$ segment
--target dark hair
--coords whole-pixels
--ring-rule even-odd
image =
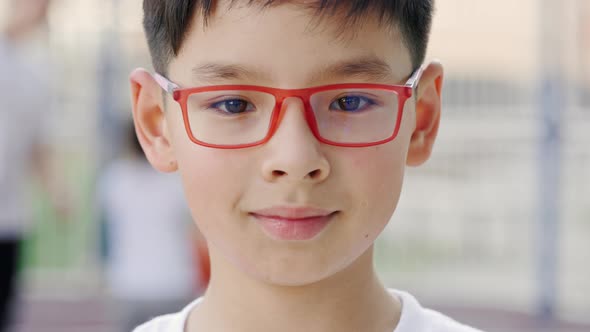
[[[348,22],[354,22],[367,14],[375,14],[381,23],[385,23],[398,28],[402,35],[403,41],[410,52],[412,63],[414,70],[424,61],[431,25],[434,0],[317,0],[310,3],[316,10],[318,17],[326,13],[333,14],[344,10]],[[153,65],[156,71],[166,75],[169,62],[173,57],[177,56],[194,15],[198,13],[203,19],[204,26],[206,25],[215,8],[217,1],[213,0],[144,0],[143,4],[144,16],[143,24],[152,58]],[[285,0],[244,0],[251,4],[258,2],[262,8],[287,1]],[[231,0],[232,4],[238,0]]]

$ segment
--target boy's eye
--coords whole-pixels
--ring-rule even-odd
[[[254,110],[254,105],[245,100],[235,98],[237,99],[230,99],[217,102],[211,105],[210,108],[220,111],[224,113],[234,114],[238,114]]]
[[[374,104],[370,99],[365,97],[359,96],[350,95],[348,96],[344,96],[339,98],[333,102],[330,106],[330,110],[335,110],[349,112],[355,112],[364,110],[368,107]]]

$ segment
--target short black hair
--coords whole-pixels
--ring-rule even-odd
[[[306,2],[305,6],[311,6],[316,9],[317,16],[345,11],[348,22],[354,22],[368,14],[375,14],[380,22],[397,27],[401,33],[403,41],[410,53],[413,69],[419,67],[424,60],[430,32],[434,4],[434,0],[319,0]],[[213,13],[218,1],[214,0],[144,0],[143,5],[144,15],[143,24],[154,68],[158,72],[166,75],[169,62],[173,57],[177,56],[195,13],[201,16],[205,25]],[[256,4],[264,8],[274,4],[288,2],[287,0],[242,0],[250,4]],[[239,0],[230,0],[232,4]]]

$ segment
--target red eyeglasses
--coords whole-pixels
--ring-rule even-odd
[[[318,141],[330,145],[346,147],[367,147],[386,143],[395,139],[399,130],[406,100],[412,96],[422,73],[422,67],[415,71],[404,85],[365,84],[338,84],[299,89],[280,89],[261,86],[245,85],[222,85],[188,88],[181,88],[156,72],[154,76],[159,85],[177,101],[181,107],[186,131],[191,141],[202,146],[223,149],[237,149],[251,147],[263,144],[269,141],[279,126],[280,113],[283,112],[282,104],[285,99],[293,97],[301,99],[304,105],[305,117],[311,131]]]

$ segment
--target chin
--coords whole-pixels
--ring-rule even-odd
[[[326,273],[322,275],[310,274],[309,271],[302,271],[299,273],[293,273],[289,271],[284,271],[283,273],[272,275],[260,275],[259,277],[262,282],[273,285],[283,287],[299,287],[311,285],[322,281],[328,278],[335,273]]]
[[[278,286],[291,287],[296,287],[307,286],[321,282],[334,276],[344,270],[354,262],[354,259],[345,259],[342,257],[333,258],[331,261],[328,257],[323,257],[319,260],[315,257],[305,257],[306,259],[301,259],[304,257],[298,257],[295,259],[284,259],[276,260],[275,264],[268,262],[263,266],[250,266],[247,272],[254,278],[265,283]]]

